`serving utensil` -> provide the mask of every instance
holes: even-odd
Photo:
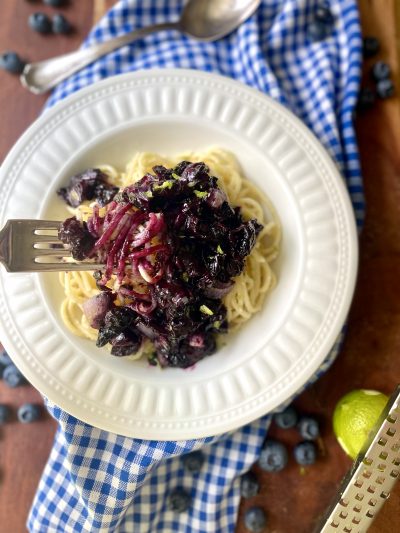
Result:
[[[87,271],[99,269],[104,265],[88,261],[74,262],[71,258],[71,250],[64,245],[58,238],[58,231],[62,222],[54,221],[21,219],[7,220],[7,222],[0,232],[0,261],[9,272],[34,272],[57,271]]]
[[[87,48],[46,60],[26,65],[20,78],[23,85],[35,94],[40,94],[46,92],[71,75],[101,57],[123,46],[154,32],[164,30],[175,30],[201,41],[215,41],[229,34],[255,12],[259,5],[261,0],[189,0],[183,9],[181,16],[178,21],[161,23],[141,28],[102,43],[94,44]]]

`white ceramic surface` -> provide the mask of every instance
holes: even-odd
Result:
[[[302,386],[321,364],[339,333],[348,311],[354,288],[357,263],[357,238],[352,208],[340,175],[324,149],[306,127],[289,112],[263,94],[223,77],[186,70],[151,70],[110,78],[70,97],[45,113],[28,129],[9,154],[1,169],[0,190],[0,224],[11,218],[64,218],[66,211],[54,192],[74,173],[102,163],[110,163],[122,169],[136,151],[149,150],[167,154],[219,145],[234,152],[248,177],[267,193],[278,211],[283,227],[282,251],[276,266],[279,282],[262,310],[235,335],[231,335],[221,350],[189,370],[153,368],[144,361],[133,362],[113,357],[90,342],[72,336],[61,322],[58,309],[63,295],[55,274],[7,274],[2,268],[0,276],[0,338],[17,364],[36,388],[68,412],[97,427],[128,436],[157,439],[184,439],[216,434],[238,427],[275,408]]]

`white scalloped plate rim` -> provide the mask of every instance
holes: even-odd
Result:
[[[34,274],[13,276],[0,270],[0,337],[5,347],[31,383],[43,394],[70,414],[96,427],[126,436],[161,440],[197,438],[230,431],[272,410],[296,393],[322,364],[343,326],[353,295],[357,270],[358,246],[353,210],[340,174],[325,150],[311,132],[290,112],[270,98],[251,88],[221,76],[183,69],[162,69],[125,74],[104,80],[69,97],[38,118],[13,147],[0,170],[0,220],[2,226],[7,218],[38,217],[43,214],[43,202],[52,178],[78,150],[84,152],[101,141],[102,137],[129,128],[161,128],[163,121],[176,121],[177,132],[181,126],[184,135],[188,120],[213,135],[232,135],[249,148],[254,145],[254,154],[276,171],[275,184],[283,181],[281,195],[286,191],[299,222],[299,263],[298,286],[293,285],[293,301],[267,337],[255,340],[257,350],[230,363],[216,354],[184,376],[184,384],[177,386],[178,369],[153,374],[140,367],[137,378],[123,376],[120,369],[84,358],[85,349],[66,338],[47,302],[43,301],[43,277]],[[230,348],[234,354],[236,347],[250,341],[251,326],[245,326]],[[24,200],[27,209],[18,215],[15,211]],[[289,213],[281,213],[285,238],[285,220],[289,221]]]

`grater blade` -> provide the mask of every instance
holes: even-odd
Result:
[[[337,496],[325,515],[324,519],[314,533],[362,533],[366,532],[380,509],[388,498],[396,482],[400,476],[400,384],[391,397],[351,469],[343,480]]]

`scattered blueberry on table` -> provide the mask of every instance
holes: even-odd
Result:
[[[40,417],[41,411],[39,405],[30,403],[27,403],[20,406],[17,413],[18,419],[22,423],[31,423],[37,421]]]
[[[182,461],[185,469],[192,473],[198,473],[201,469],[205,459],[204,455],[202,451],[198,450],[182,456]]]
[[[390,72],[390,67],[386,62],[382,61],[378,61],[373,64],[371,71],[372,76],[375,81],[379,81],[381,80],[388,79],[390,76],[391,70]]]
[[[274,419],[277,426],[282,429],[289,429],[296,426],[298,419],[298,415],[294,407],[290,406],[283,411],[274,415]]]
[[[331,24],[333,21],[333,16],[331,11],[328,5],[324,4],[320,5],[315,8],[315,17],[316,21],[317,21],[324,24]]]
[[[24,377],[17,367],[13,364],[10,364],[4,369],[3,374],[3,379],[9,387],[14,388],[24,384],[26,381]]]
[[[1,425],[5,424],[10,417],[10,410],[8,406],[3,404],[0,404],[0,425]]]
[[[21,59],[17,53],[12,51],[1,53],[0,58],[0,68],[9,72],[13,74],[21,74],[24,68],[26,63]]]
[[[391,79],[384,79],[379,81],[378,81],[376,85],[376,91],[379,98],[384,99],[392,97],[394,94],[395,90],[393,82]]]
[[[362,87],[360,90],[358,99],[357,108],[360,110],[365,110],[371,108],[374,104],[376,100],[376,94],[374,90],[372,88],[368,87]]]
[[[315,463],[317,458],[317,449],[315,443],[311,441],[304,441],[297,444],[294,449],[294,457],[296,461],[299,465],[306,466],[311,465]]]
[[[173,511],[181,513],[189,509],[190,505],[191,505],[192,499],[189,493],[182,487],[178,487],[170,492],[168,499],[168,508]]]
[[[62,7],[64,7],[67,3],[68,0],[43,0],[44,4],[48,5],[49,6],[57,8]]]
[[[261,533],[265,528],[267,524],[267,516],[265,512],[262,508],[258,507],[251,507],[245,511],[244,518],[245,527],[252,533]]]
[[[0,372],[2,367],[3,368],[4,368],[13,363],[7,352],[3,350],[3,351],[0,352]]]
[[[240,481],[240,491],[241,497],[245,498],[249,498],[253,497],[257,495],[259,491],[259,484],[256,475],[252,472],[247,472],[241,476]]]
[[[72,27],[69,21],[61,14],[55,14],[52,19],[52,27],[53,33],[60,34],[67,34],[71,32],[72,31]]]
[[[283,469],[287,465],[288,459],[288,455],[286,447],[281,443],[277,441],[271,439],[267,439],[264,444],[259,457],[258,463],[261,469],[267,472],[277,472]]]
[[[308,33],[311,40],[317,42],[322,40],[326,38],[329,32],[328,28],[325,24],[318,21],[313,21],[315,22],[310,23],[308,29]]]
[[[363,38],[363,56],[366,58],[372,57],[378,53],[380,48],[380,44],[377,38],[368,36]]]
[[[314,418],[309,416],[302,416],[298,423],[298,429],[301,437],[306,440],[314,440],[319,437],[320,433],[319,425],[318,421]]]
[[[49,34],[52,30],[52,26],[51,21],[46,14],[39,12],[31,14],[28,20],[29,25],[31,29],[38,32],[44,34]]]

